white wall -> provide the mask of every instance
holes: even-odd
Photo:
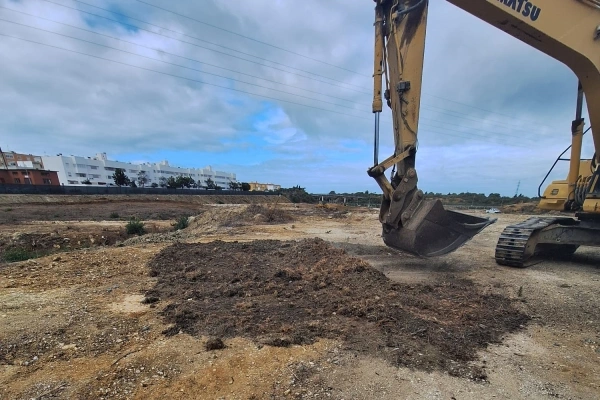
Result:
[[[134,164],[109,160],[100,154],[96,157],[90,158],[74,156],[46,156],[42,157],[45,168],[50,170],[57,171],[61,184],[68,186],[87,186],[81,183],[87,179],[95,186],[114,185],[113,174],[116,168],[124,169],[127,176],[132,180],[137,180],[138,171],[145,171],[149,181],[145,186],[149,187],[153,183],[159,183],[160,177],[176,177],[180,175],[192,177],[197,182],[205,186],[205,180],[210,178],[218,185],[227,189],[229,181],[236,181],[236,174],[222,171],[215,171],[211,167],[203,168],[180,168],[169,165],[167,161],[156,163]]]

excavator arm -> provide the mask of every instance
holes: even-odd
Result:
[[[383,190],[383,199],[380,211],[384,242],[391,247],[421,256],[438,256],[454,251],[494,221],[444,209],[440,201],[425,199],[422,191],[417,188],[416,158],[418,139],[418,129],[428,8],[429,0],[375,0],[374,88],[373,109],[375,116],[375,138],[374,165],[368,172]],[[447,0],[471,14],[561,61],[571,68],[579,78],[587,101],[592,126],[600,126],[600,2],[593,0]],[[395,153],[383,161],[378,161],[379,133],[379,116],[383,109],[384,99],[392,113]],[[580,107],[572,128],[573,141],[580,143],[584,125]],[[600,134],[592,131],[595,147],[600,149]],[[600,212],[600,200],[592,195],[596,209]],[[574,189],[578,177],[574,174],[569,180]],[[390,180],[384,173],[391,168]],[[579,171],[579,163],[572,170]],[[600,182],[593,185],[600,187]]]

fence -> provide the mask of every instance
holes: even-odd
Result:
[[[108,187],[88,186],[25,185],[13,184],[0,184],[0,194],[63,195],[134,195],[138,194],[157,195],[243,195],[277,195],[272,192],[248,191],[218,190],[194,189],[177,189],[155,188]]]

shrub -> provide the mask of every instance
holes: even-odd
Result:
[[[6,262],[14,262],[23,261],[34,258],[38,257],[37,253],[24,248],[17,247],[13,248],[9,248],[2,255],[2,260]]]
[[[146,233],[145,226],[144,228],[144,223],[137,218],[136,217],[132,217],[128,223],[126,225],[126,232],[131,235],[134,234],[140,236]]]
[[[120,217],[118,213],[116,212],[112,212],[109,216],[110,218],[115,219]]]
[[[180,216],[177,220],[172,226],[173,226],[175,231],[180,230],[187,228],[189,224],[187,216]]]

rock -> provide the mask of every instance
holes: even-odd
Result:
[[[61,257],[59,256],[55,257],[53,259],[54,262],[57,262],[61,260]]]
[[[224,349],[226,347],[224,343],[221,338],[216,337],[214,338],[209,338],[205,345],[205,347],[207,351]]]

